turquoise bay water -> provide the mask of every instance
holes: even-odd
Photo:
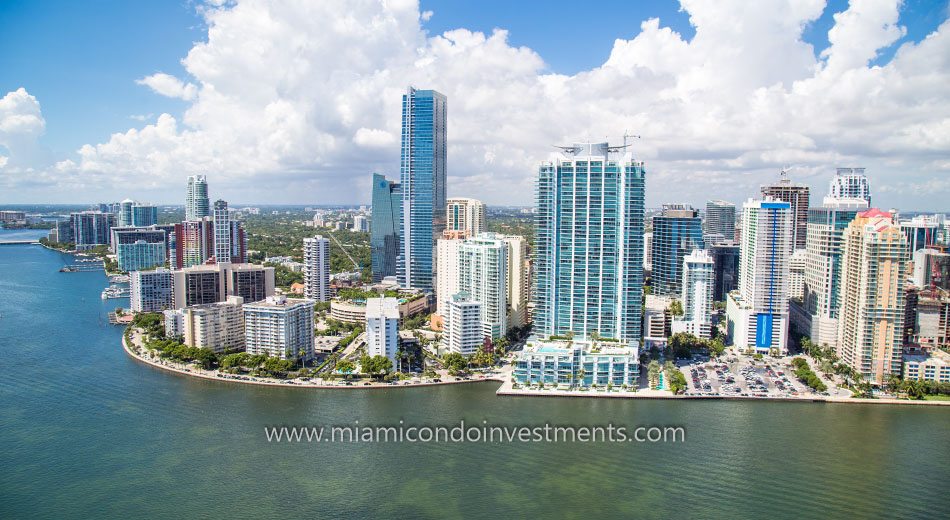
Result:
[[[105,316],[119,301],[98,298],[107,281],[101,273],[58,273],[69,257],[35,246],[0,246],[0,518],[299,518],[451,518],[455,517],[650,518],[795,518],[940,517],[950,511],[950,408],[739,402],[691,402],[495,397],[495,384],[373,391],[264,388],[199,380],[160,371],[128,359],[119,346],[121,329],[107,325]],[[688,429],[686,444],[267,444],[262,429],[267,425],[414,423],[452,425],[462,420],[503,425],[577,424],[680,425]]]

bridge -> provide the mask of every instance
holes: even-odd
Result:
[[[39,239],[34,239],[32,240],[0,240],[0,245],[11,245],[32,244],[39,244]]]

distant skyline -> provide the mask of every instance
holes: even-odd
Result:
[[[815,204],[825,195],[836,167],[866,167],[876,207],[950,212],[950,27],[947,1],[859,2],[800,0],[769,4],[700,0],[629,2],[610,0],[583,7],[565,1],[530,7],[492,0],[474,5],[438,0],[311,2],[298,7],[254,0],[191,2],[7,2],[0,11],[0,203],[84,203],[131,198],[163,204],[183,204],[187,176],[207,174],[210,195],[237,204],[370,204],[372,172],[398,178],[400,98],[407,85],[444,92],[448,99],[448,195],[475,197],[491,205],[531,206],[538,163],[549,158],[555,145],[586,139],[621,141],[624,131],[642,136],[631,148],[647,165],[647,207],[682,201],[700,207],[711,197],[741,203],[789,167],[791,179],[809,184]]]

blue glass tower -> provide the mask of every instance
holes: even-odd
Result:
[[[653,217],[652,267],[653,294],[678,296],[681,292],[683,259],[694,249],[704,249],[702,221],[697,211],[690,206],[668,204],[663,206],[663,214]]]
[[[635,162],[628,153],[621,158],[613,157],[620,148],[600,143],[564,147],[565,154],[554,162],[541,164],[538,176],[535,251],[535,329],[541,336],[562,335],[570,331],[577,337],[588,338],[594,333],[602,337],[640,343],[642,316],[645,170],[642,162]]]
[[[411,87],[403,97],[402,113],[401,169],[402,212],[400,222],[401,240],[397,271],[401,287],[432,291],[436,265],[435,258],[436,241],[441,236],[446,224],[446,96],[433,90],[418,90]]]
[[[131,225],[138,227],[157,225],[158,223],[158,210],[157,206],[146,204],[135,204],[131,210]]]
[[[397,276],[397,262],[399,251],[399,225],[401,217],[402,197],[400,184],[387,180],[382,174],[374,173],[372,195],[371,250],[372,280],[378,282],[387,276]]]

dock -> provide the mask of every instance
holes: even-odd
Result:
[[[76,264],[66,265],[61,268],[59,272],[86,272],[99,271],[104,270],[104,265],[100,263],[101,264],[93,264],[88,263],[84,264]]]

